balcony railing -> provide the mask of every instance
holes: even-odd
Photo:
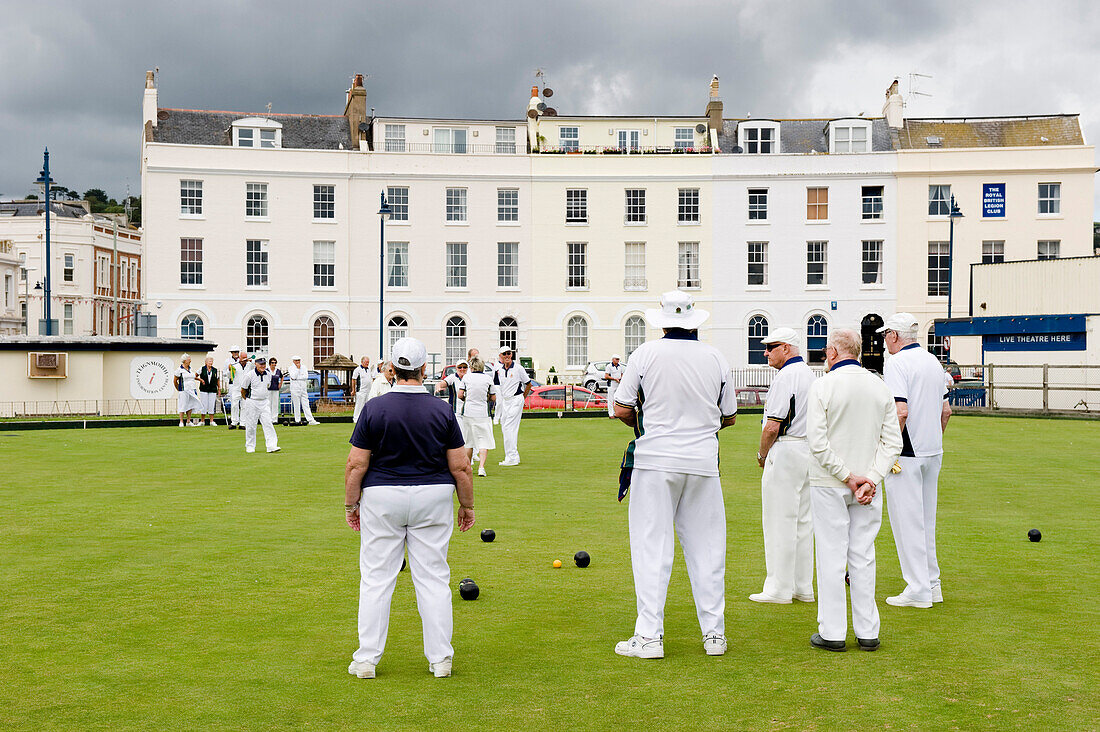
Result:
[[[410,142],[401,143],[394,141],[385,141],[380,148],[383,152],[447,154],[495,154],[514,155],[520,153],[526,154],[526,148],[515,143],[496,143],[480,144],[458,143]]]
[[[594,155],[598,154],[613,155],[647,155],[686,154],[712,154],[713,148],[707,147],[693,148],[673,147],[649,147],[627,148],[596,146],[590,147],[565,148],[557,147],[544,147],[531,151],[538,154],[579,155]]]

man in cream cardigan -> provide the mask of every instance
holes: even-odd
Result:
[[[876,490],[901,453],[902,440],[892,393],[882,380],[860,366],[861,340],[857,331],[842,329],[831,332],[825,350],[829,372],[814,383],[809,393],[807,438],[814,461],[810,474],[811,498],[818,576],[818,632],[810,638],[813,648],[835,651],[846,651],[847,622],[845,566],[850,576],[853,627],[860,650],[874,651],[879,647],[879,616],[875,600],[875,542],[882,520],[882,498]]]

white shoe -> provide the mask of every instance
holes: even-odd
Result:
[[[662,638],[647,638],[637,635],[628,640],[616,643],[615,652],[619,655],[623,656],[650,659],[658,659],[664,657]]]
[[[792,603],[791,599],[782,599],[771,596],[762,592],[749,595],[749,599],[755,602],[761,603],[780,604],[790,604]]]
[[[180,427],[184,427],[186,426],[184,422],[182,421],[180,421],[178,426]]]
[[[479,462],[480,460],[479,455],[475,453],[472,458],[472,462]]]
[[[803,595],[801,594],[794,594],[793,599],[800,602],[809,603],[815,603],[815,597],[812,593]]]
[[[348,673],[364,679],[371,679],[376,677],[376,665],[366,662],[360,662],[352,661],[348,668]]]
[[[480,477],[487,477],[487,474],[483,465],[479,466],[477,475]]]
[[[724,655],[727,647],[727,642],[724,635],[714,633],[705,635],[703,639],[703,648],[707,656],[719,656]]]
[[[933,588],[932,593],[932,603],[943,603],[943,597],[941,588],[937,586]]]
[[[320,425],[320,422],[318,421],[310,421],[312,422],[308,422],[308,426],[316,426]]]
[[[255,452],[255,450],[246,448],[245,452],[250,454]]]
[[[901,607],[932,608],[932,602],[928,601],[918,601],[904,594],[904,592],[898,595],[887,597],[886,600],[887,604],[894,606]]]
[[[452,658],[447,656],[443,661],[435,663],[429,663],[429,671],[437,678],[443,678],[450,677],[452,672]]]

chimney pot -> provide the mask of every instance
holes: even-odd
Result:
[[[539,95],[538,89],[537,85],[533,85],[531,89],[531,97],[536,99]]]

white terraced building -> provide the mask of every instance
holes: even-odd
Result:
[[[811,351],[819,351],[830,327],[873,325],[901,306],[898,279],[924,278],[926,271],[901,250],[899,230],[907,206],[926,209],[927,201],[910,201],[898,190],[899,125],[910,120],[887,119],[900,97],[893,88],[882,118],[724,120],[715,77],[704,115],[591,117],[557,115],[534,86],[525,118],[506,120],[458,120],[368,116],[361,78],[348,90],[344,114],[333,116],[235,113],[161,108],[151,73],[145,88],[142,174],[148,263],[146,295],[162,336],[201,338],[286,357],[299,350],[312,363],[332,353],[378,356],[380,315],[384,350],[402,334],[421,338],[443,363],[452,363],[473,346],[489,353],[505,343],[534,358],[541,379],[549,369],[577,376],[588,362],[630,352],[654,332],[647,330],[641,313],[667,289],[687,288],[713,315],[701,332],[738,366],[762,361],[759,340],[768,329],[788,324],[805,332]],[[994,146],[980,151],[981,165],[1012,166],[1013,149]],[[383,191],[393,212],[381,238],[378,202]],[[963,246],[954,271],[965,273],[976,249]],[[953,151],[952,166],[964,165],[974,151]],[[866,356],[880,358],[880,347],[870,338]],[[1073,183],[1091,198],[1091,180]],[[1080,139],[1074,150],[1092,156]]]

